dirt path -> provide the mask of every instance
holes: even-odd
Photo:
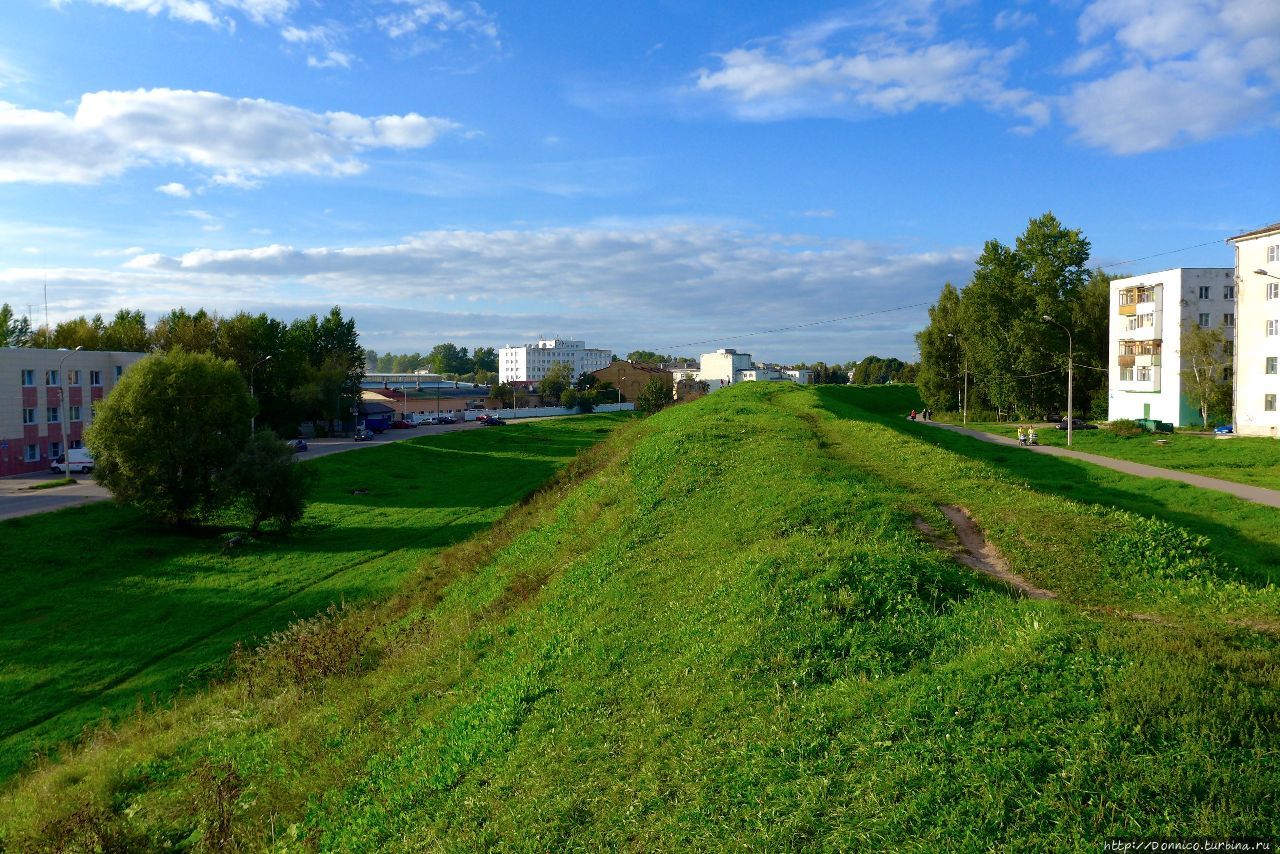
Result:
[[[958,562],[992,578],[999,580],[1027,598],[1040,599],[1057,599],[1057,593],[1037,587],[1012,571],[1007,561],[995,546],[986,539],[979,527],[965,509],[951,505],[943,505],[938,507],[951,523],[959,543],[959,547],[940,534],[922,518],[918,517],[914,520],[915,526],[932,545],[951,554]]]

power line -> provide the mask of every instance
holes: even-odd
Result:
[[[1169,255],[1217,244],[1221,242],[1219,239],[1202,243],[1137,258],[1120,261],[1104,265],[1100,265],[1099,269],[1105,269]]]

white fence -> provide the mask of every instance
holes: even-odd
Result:
[[[529,407],[531,408],[484,410],[483,411],[469,410],[465,411],[465,420],[472,421],[482,414],[495,415],[504,419],[511,419],[569,415],[578,414],[578,408],[550,407]],[[594,411],[599,412],[632,411],[635,407],[632,402],[604,404],[595,406]]]

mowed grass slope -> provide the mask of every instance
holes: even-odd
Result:
[[[867,400],[784,384],[734,386],[625,429],[589,452],[546,490],[483,535],[427,558],[398,595],[381,605],[311,622],[238,664],[234,678],[202,694],[99,735],[83,752],[24,777],[0,802],[0,837],[9,847],[234,845],[281,850],[591,850],[860,849],[949,850],[1095,850],[1107,836],[1264,836],[1275,832],[1280,774],[1280,676],[1275,635],[1251,626],[1276,593],[1264,583],[1211,573],[1210,544],[1186,537],[1159,552],[1134,556],[1123,545],[1142,520],[1042,493],[996,466],[947,451],[860,407]],[[1061,592],[1059,601],[1026,601],[962,568],[914,532],[915,515],[941,526],[941,501],[970,503],[1016,569]],[[1024,504],[1035,511],[1036,527],[995,524],[985,516]],[[1146,620],[1119,616],[1141,605]]]
[[[0,778],[9,775],[37,751],[46,751],[107,715],[167,696],[184,684],[197,684],[221,668],[234,643],[251,641],[339,601],[361,601],[390,594],[427,553],[485,529],[513,503],[543,483],[580,449],[602,438],[618,421],[613,416],[519,424],[510,429],[457,431],[305,461],[320,475],[314,499],[292,537],[258,539],[228,551],[216,528],[190,534],[161,529],[131,510],[104,503],[0,523],[0,551],[6,595],[0,606]]]

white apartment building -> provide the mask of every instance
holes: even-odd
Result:
[[[1197,404],[1185,397],[1182,391],[1180,349],[1184,323],[1222,329],[1229,343],[1236,339],[1237,300],[1235,271],[1229,268],[1178,268],[1111,281],[1110,301],[1109,420],[1150,418],[1180,426],[1200,423]]]
[[[788,370],[773,366],[753,363],[751,354],[725,348],[701,355],[699,369],[681,368],[671,368],[676,383],[683,379],[702,380],[708,384],[709,390],[713,391],[736,382],[753,381],[789,381],[805,384],[812,383],[812,372],[807,370]]]
[[[570,364],[573,377],[598,370],[610,365],[614,354],[609,350],[586,348],[584,340],[540,339],[538,343],[504,347],[499,350],[499,377],[501,382],[535,382],[542,379],[554,363],[563,362]]]
[[[1235,248],[1239,312],[1242,320],[1237,332],[1235,363],[1234,417],[1236,434],[1243,435],[1280,437],[1280,413],[1277,401],[1280,397],[1280,374],[1277,364],[1280,359],[1280,222],[1228,239]]]

